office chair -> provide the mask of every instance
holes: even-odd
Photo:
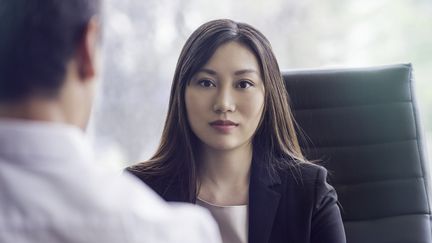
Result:
[[[432,243],[429,174],[413,86],[412,68],[410,64],[393,65],[367,68],[285,71],[283,73],[295,117],[300,127],[299,132],[304,134],[301,144],[307,159],[316,160],[329,171],[329,181],[335,188],[338,195],[348,243]]]

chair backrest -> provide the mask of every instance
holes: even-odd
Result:
[[[287,71],[283,72],[295,117],[307,137],[306,142],[301,142],[307,158],[320,160],[320,163],[328,169],[330,183],[336,188],[341,206],[348,243],[431,243],[431,219],[429,178],[429,174],[425,151],[413,89],[412,68],[410,64],[395,65],[367,68]]]

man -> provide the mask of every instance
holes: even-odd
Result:
[[[0,0],[0,243],[13,243],[40,242],[47,243],[94,242],[220,242],[217,228],[208,213],[191,205],[168,205],[147,187],[126,174],[119,176],[94,165],[83,132],[89,117],[98,69],[98,57],[100,37],[98,21],[101,0]]]

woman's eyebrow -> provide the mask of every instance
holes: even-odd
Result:
[[[234,74],[236,76],[242,75],[250,73],[254,73],[258,75],[259,75],[258,71],[257,71],[254,69],[240,69],[242,70],[235,71]],[[200,68],[202,69],[198,70],[198,73],[201,72],[214,76],[217,76],[217,72],[211,69],[205,68]]]
[[[200,72],[206,73],[213,76],[217,76],[217,72],[213,70],[206,68],[200,68],[202,69],[198,70],[198,74]]]

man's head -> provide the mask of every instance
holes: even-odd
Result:
[[[92,90],[97,66],[96,61],[99,32],[97,17],[100,11],[101,0],[0,0],[0,102],[4,110],[7,106],[26,103],[34,100],[56,102],[65,115],[64,122],[83,127],[87,120],[93,94]]]

